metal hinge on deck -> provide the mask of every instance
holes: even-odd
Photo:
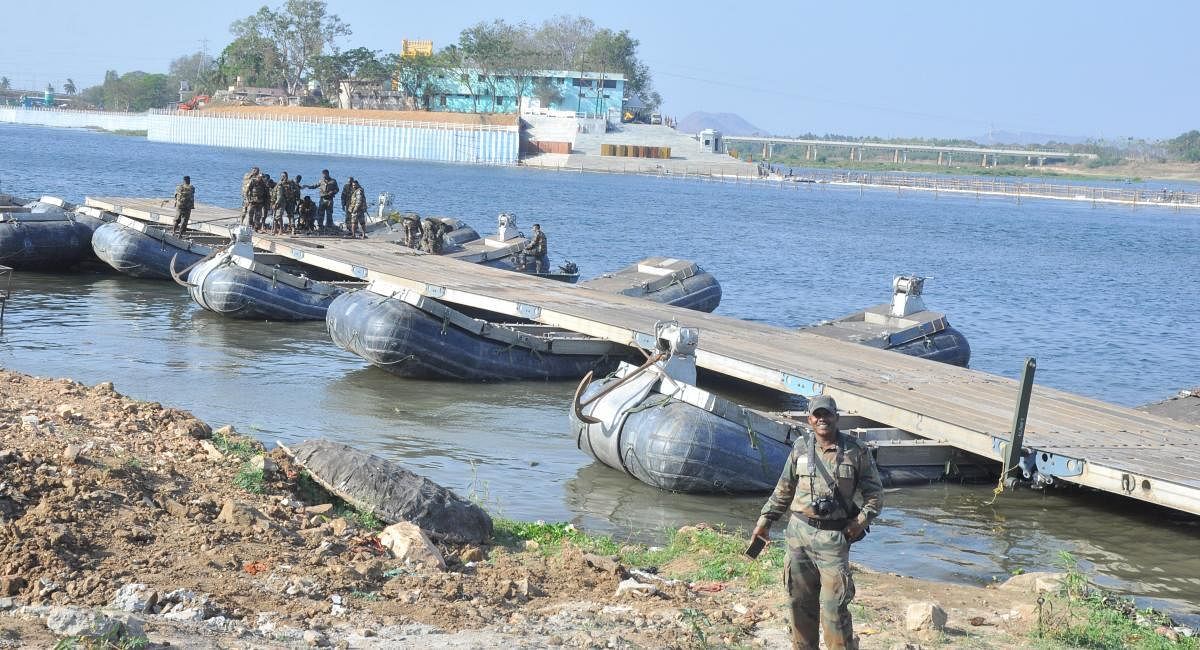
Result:
[[[1076,477],[1082,474],[1086,461],[1034,449],[1022,448],[1013,466],[1015,470],[1005,477],[1007,487],[1014,487],[1019,484],[1025,484],[1035,488],[1045,487],[1053,483],[1056,478]],[[1009,440],[993,437],[993,449],[1003,457],[1007,456]]]

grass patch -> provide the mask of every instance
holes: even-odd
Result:
[[[334,509],[335,515],[345,518],[360,528],[370,531],[376,531],[384,528],[387,525],[372,512],[359,510],[348,504],[343,502]]]
[[[248,461],[242,465],[234,479],[235,485],[248,492],[256,494],[263,494],[265,490],[264,483],[264,474],[261,468],[253,467]]]
[[[214,433],[211,440],[214,446],[225,455],[232,456],[245,461],[256,455],[264,453],[265,449],[262,444],[252,438],[236,434]]]
[[[687,527],[671,533],[667,544],[659,548],[642,545],[622,545],[608,536],[594,536],[583,533],[568,523],[522,522],[494,517],[494,537],[497,543],[509,547],[520,547],[524,541],[531,540],[539,543],[539,551],[548,554],[558,553],[568,543],[587,552],[618,556],[623,564],[633,567],[666,567],[663,576],[688,581],[726,581],[745,578],[748,588],[757,589],[779,584],[785,557],[784,543],[772,543],[755,561],[743,555],[750,540],[743,535],[731,532],[722,527],[712,528]],[[677,561],[688,568],[672,570],[670,565]]]
[[[116,129],[110,132],[117,135],[127,136],[147,137],[149,131],[145,130]]]
[[[1050,643],[1044,647],[1062,647],[1103,649],[1178,650],[1200,650],[1200,638],[1180,636],[1173,640],[1156,632],[1155,628],[1162,626],[1170,628],[1173,624],[1169,617],[1152,609],[1138,609],[1132,600],[1105,592],[1092,586],[1072,555],[1064,551],[1060,553],[1059,563],[1066,572],[1058,597],[1048,602],[1058,605],[1058,612],[1051,615],[1043,631],[1043,641]]]

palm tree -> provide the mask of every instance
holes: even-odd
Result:
[[[77,88],[72,78],[68,78],[63,88],[65,93],[69,95],[75,95],[77,91]]]
[[[5,76],[0,77],[0,90],[11,90],[11,82],[9,78]]]

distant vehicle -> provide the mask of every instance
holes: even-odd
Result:
[[[179,110],[184,111],[197,109],[208,103],[211,99],[209,95],[197,94],[187,101],[179,104]]]
[[[649,123],[653,125],[662,124],[662,118],[661,114],[657,113],[651,113]]]

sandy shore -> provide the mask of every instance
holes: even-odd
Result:
[[[673,536],[689,549],[661,567],[624,566],[618,557],[599,557],[569,539],[555,548],[508,537],[481,548],[438,545],[447,565],[445,571],[395,559],[377,543],[378,520],[352,511],[312,485],[279,449],[262,455],[261,446],[226,427],[216,430],[185,411],[123,397],[110,383],[91,386],[0,370],[0,647],[46,647],[90,629],[109,629],[114,638],[148,638],[153,647],[316,647],[368,648],[567,647],[594,648],[787,647],[786,609],[777,567],[752,565],[770,580],[760,585],[740,574],[750,561],[713,556],[713,539],[737,551],[745,541],[698,524]],[[857,569],[858,597],[853,607],[863,647],[1023,647],[1036,623],[1037,576],[998,588],[937,583]],[[905,620],[913,603],[936,603],[949,617],[937,630],[913,631]],[[645,586],[625,593],[621,582],[631,579]]]

